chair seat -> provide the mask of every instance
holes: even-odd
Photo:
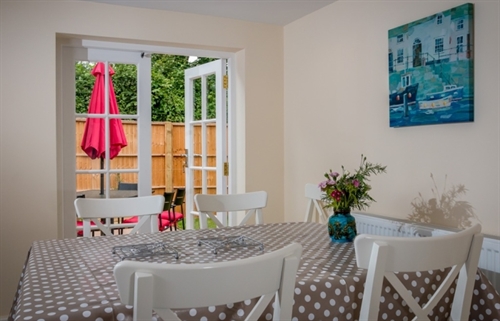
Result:
[[[165,231],[169,226],[171,231],[173,226],[177,231],[177,222],[181,220],[183,220],[184,216],[182,213],[170,211],[166,210],[167,211],[163,211],[160,215],[162,222],[161,221],[161,226],[159,228],[160,231]]]
[[[161,218],[167,220],[174,222],[176,222],[182,219],[183,218],[183,214],[178,212],[174,212],[164,211],[161,214]]]

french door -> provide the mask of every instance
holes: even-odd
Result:
[[[226,98],[227,94],[226,59],[222,59],[185,70],[185,158],[186,194],[186,224],[188,229],[194,228],[194,218],[198,213],[194,203],[194,195],[199,193],[208,194],[227,194],[228,161],[227,140],[227,107]],[[223,224],[227,224],[226,215],[218,214],[218,218]],[[209,141],[215,141],[215,144],[208,144]],[[215,146],[215,148],[209,150],[209,146]]]
[[[149,56],[136,51],[113,50],[90,48],[79,48],[63,47],[61,71],[62,115],[64,126],[62,126],[63,166],[62,183],[63,189],[62,233],[63,237],[75,237],[76,220],[73,202],[76,196],[84,195],[90,191],[101,190],[98,197],[109,198],[111,190],[117,189],[119,184],[125,182],[137,183],[137,196],[151,195],[152,176],[151,169],[151,64]],[[118,105],[118,113],[112,113],[109,104],[109,91],[104,89],[102,100],[105,105],[102,111],[97,113],[93,112],[76,110],[75,68],[78,62],[92,66],[98,62],[103,63],[105,89],[109,87],[109,83],[117,81],[118,74],[111,75],[110,71],[113,65],[117,71],[121,65],[131,65],[129,69],[135,70],[135,75],[130,76],[135,82],[131,87],[131,91],[136,90],[137,99],[136,110],[130,111],[125,115]],[[117,166],[114,160],[110,159],[110,124],[114,118],[124,122],[133,123],[137,126],[137,144],[122,148],[120,155],[134,159],[125,166]],[[105,150],[103,159],[92,159],[83,152],[80,146],[82,139],[83,127],[89,119],[103,119],[104,129]],[[78,162],[81,169],[76,170]]]
[[[216,193],[221,194],[231,192],[236,188],[237,165],[235,161],[237,150],[234,127],[230,125],[236,122],[236,109],[227,110],[226,103],[234,108],[236,99],[236,85],[226,89],[223,85],[227,67],[233,80],[237,79],[235,55],[231,53],[144,45],[113,43],[89,40],[82,40],[80,46],[75,47],[72,42],[61,45],[60,76],[58,86],[61,92],[58,110],[63,126],[58,129],[62,150],[60,158],[62,166],[60,182],[62,203],[60,232],[63,237],[74,237],[76,220],[73,202],[77,194],[75,190],[76,182],[75,149],[78,153],[80,138],[75,137],[75,119],[81,116],[75,113],[75,61],[106,62],[116,64],[134,64],[137,69],[137,113],[124,115],[107,115],[109,119],[118,118],[125,122],[132,120],[138,123],[139,144],[134,148],[137,155],[137,166],[120,169],[115,168],[112,160],[106,160],[103,170],[94,166],[76,175],[98,176],[104,174],[106,194],[109,189],[116,189],[117,174],[121,174],[118,181],[129,182],[123,178],[137,174],[138,195],[150,195],[152,180],[151,147],[151,63],[148,53],[183,55],[190,55],[202,57],[220,57],[224,59],[186,70],[186,110],[185,139],[186,157],[185,161],[186,211],[187,228],[194,228],[193,215],[197,214],[193,200],[195,193]],[[207,150],[209,140],[216,140],[215,150]],[[236,222],[236,216],[230,214],[229,225]],[[227,217],[218,217],[223,223],[227,222]],[[244,145],[239,143],[242,152]],[[131,151],[121,150],[126,154]],[[231,167],[226,166],[231,161]]]

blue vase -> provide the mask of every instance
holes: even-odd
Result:
[[[328,230],[331,240],[338,243],[352,242],[357,234],[355,218],[350,214],[350,210],[346,212],[335,212],[329,217],[328,224]]]

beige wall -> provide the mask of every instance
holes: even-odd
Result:
[[[12,302],[23,264],[33,240],[57,238],[58,210],[62,201],[57,198],[61,191],[57,184],[57,154],[59,150],[56,141],[56,127],[60,116],[56,112],[56,34],[71,34],[85,36],[105,37],[111,40],[138,40],[153,44],[172,44],[224,48],[244,58],[244,73],[238,76],[246,91],[246,97],[237,99],[246,107],[245,122],[246,140],[245,154],[239,156],[247,165],[245,187],[247,191],[263,189],[269,191],[269,221],[283,221],[283,147],[283,71],[283,28],[269,25],[255,24],[232,20],[75,1],[2,1],[0,3],[0,100],[1,106],[0,231],[0,318],[6,316]],[[260,130],[249,135],[249,131],[256,128]]]
[[[58,189],[56,177],[57,132],[55,54],[57,33],[83,35],[155,42],[230,48],[244,58],[245,74],[240,76],[246,92],[241,101],[245,104],[246,154],[238,160],[246,164],[246,175],[239,175],[248,190],[266,189],[269,193],[268,215],[273,215],[269,221],[302,220],[306,204],[303,194],[304,183],[321,181],[324,170],[339,168],[341,164],[354,169],[362,152],[371,160],[388,165],[388,173],[373,179],[373,197],[378,200],[367,212],[402,218],[411,213],[411,202],[421,193],[425,199],[432,197],[432,172],[441,191],[447,174],[449,187],[464,184],[468,191],[463,200],[471,204],[488,234],[499,235],[499,116],[500,86],[499,45],[499,1],[476,2],[476,52],[476,103],[475,122],[471,123],[389,129],[387,101],[387,30],[462,3],[453,1],[337,2],[283,28],[193,15],[135,9],[91,3],[56,1],[1,1],[0,5],[0,131],[0,153],[0,316],[6,316],[13,298],[20,271],[30,245],[34,240],[57,238]]]
[[[467,202],[482,223],[484,233],[500,235],[499,217],[500,179],[499,172],[500,136],[499,118],[500,90],[500,1],[472,1],[475,5],[475,122],[400,128],[390,128],[388,110],[388,30],[413,21],[462,4],[458,1],[369,1],[339,1],[285,27],[285,218],[289,221],[303,219],[306,203],[302,191],[305,183],[319,183],[328,169],[339,170],[342,163],[349,169],[357,168],[360,154],[365,154],[369,160],[387,165],[388,173],[372,178],[373,196],[377,201],[366,212],[398,218],[407,218],[412,212],[411,202],[421,195],[425,202],[434,197],[432,189],[436,189],[429,175],[433,174],[439,194],[463,184],[467,190],[466,194],[453,200]],[[455,219],[460,213],[456,207],[450,212]],[[447,218],[442,225],[453,225],[452,220]]]

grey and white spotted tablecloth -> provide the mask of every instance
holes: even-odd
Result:
[[[9,320],[35,320],[42,321],[90,320],[94,321],[115,320],[132,320],[132,306],[121,305],[113,274],[113,267],[120,259],[110,251],[114,246],[165,241],[179,250],[180,257],[177,261],[171,254],[140,259],[169,264],[186,264],[232,260],[262,254],[258,248],[242,248],[224,249],[215,254],[204,245],[198,246],[198,239],[211,237],[243,235],[264,243],[264,252],[272,251],[292,242],[300,242],[303,247],[301,262],[297,275],[293,311],[293,320],[358,320],[366,271],[356,267],[353,243],[335,244],[329,240],[326,226],[316,223],[278,223],[211,230],[172,231],[154,234],[119,235],[102,237],[39,241],[33,243],[23,270]],[[500,321],[500,297],[488,280],[478,271],[471,310],[470,320]],[[183,320],[242,320],[251,309],[253,300],[221,306],[176,311]],[[382,292],[380,320],[410,320],[413,316],[406,305],[387,284]],[[442,278],[442,270],[418,273],[399,273],[400,279],[423,298],[427,297],[429,288],[436,288]],[[431,314],[431,320],[448,320],[453,290],[449,292]],[[271,320],[272,313],[271,306],[260,320]]]

